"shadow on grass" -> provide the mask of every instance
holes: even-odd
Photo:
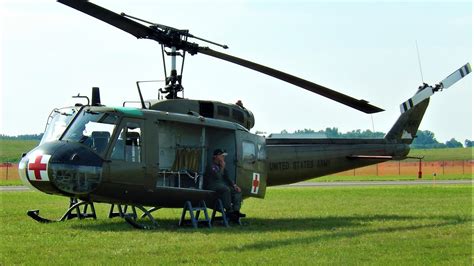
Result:
[[[316,232],[319,230],[321,234],[314,236],[298,237],[286,239],[266,241],[259,241],[239,247],[239,250],[264,250],[294,245],[309,244],[318,242],[344,238],[354,238],[366,235],[375,234],[383,234],[401,232],[408,232],[428,228],[437,228],[471,223],[472,219],[455,216],[437,216],[427,217],[387,215],[380,215],[368,217],[330,217],[319,219],[309,219],[309,221],[302,221],[296,222],[306,229],[310,229]],[[386,227],[380,227],[375,228],[371,223],[377,223],[388,222],[390,225]],[[284,225],[291,222],[277,221],[273,226]],[[228,248],[223,251],[235,251],[235,248]],[[274,230],[280,230],[280,228],[273,227]],[[302,226],[307,222],[309,225]],[[271,222],[268,227],[272,227]],[[296,227],[294,231],[299,231]],[[419,223],[424,220],[423,224]]]
[[[338,216],[299,218],[281,218],[273,219],[253,218],[243,219],[243,226],[233,225],[229,228],[225,228],[221,224],[217,223],[210,229],[201,226],[198,230],[191,227],[178,227],[178,221],[175,219],[157,219],[159,227],[152,230],[139,230],[132,227],[120,218],[92,221],[76,223],[72,224],[71,228],[83,230],[100,231],[146,231],[153,232],[172,231],[185,234],[196,232],[209,235],[218,234],[252,234],[256,232],[300,232],[304,231],[323,232],[338,231],[313,238],[297,238],[268,243],[262,242],[255,243],[248,247],[250,249],[261,249],[283,245],[289,245],[304,242],[311,242],[328,238],[347,237],[349,238],[365,234],[382,233],[387,233],[399,231],[407,231],[425,228],[453,225],[457,225],[471,222],[473,220],[459,216],[415,216],[393,215],[355,216]],[[374,223],[380,225],[387,223],[391,227],[383,228],[373,228]],[[347,229],[340,233],[338,229]]]

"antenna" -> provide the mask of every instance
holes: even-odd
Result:
[[[418,46],[417,40],[415,40],[416,47],[418,59],[419,68],[422,81],[423,84],[424,82],[424,80],[423,75],[421,62],[419,49]]]
[[[375,133],[374,121],[373,116],[374,115],[370,114],[371,115],[372,127],[372,132]]]

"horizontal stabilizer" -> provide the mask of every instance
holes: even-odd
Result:
[[[380,155],[382,156],[370,155],[348,155],[350,156],[346,156],[350,159],[370,159],[387,160],[392,160],[393,158],[393,156],[386,156]]]
[[[463,78],[467,75],[472,72],[471,67],[469,63],[468,63],[455,71],[434,87],[424,84],[419,89],[415,95],[400,105],[400,109],[401,113],[403,113],[409,110],[420,103],[424,100],[430,97],[436,92],[447,88],[451,86]]]

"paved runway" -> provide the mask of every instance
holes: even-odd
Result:
[[[303,182],[287,185],[277,186],[280,187],[345,187],[368,186],[402,186],[425,185],[431,185],[435,184],[442,185],[448,185],[473,184],[473,180],[441,180],[437,181],[425,180],[418,180],[414,181],[360,181],[328,182]],[[21,186],[0,186],[0,192],[7,192],[30,191],[29,187]]]
[[[25,186],[0,186],[0,192],[7,192],[24,191],[30,191],[31,189]]]

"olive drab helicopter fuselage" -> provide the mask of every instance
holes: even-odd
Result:
[[[246,196],[265,197],[266,167],[265,138],[251,133],[240,124],[194,114],[184,114],[152,109],[161,107],[159,102],[150,109],[142,109],[127,107],[82,106],[61,109],[54,112],[45,133],[44,141],[24,158],[20,164],[22,178],[36,188],[48,193],[77,197],[98,202],[102,202],[167,207],[182,207],[186,200],[212,200],[212,191],[205,190],[203,176],[207,165],[212,159],[212,150],[219,148],[227,150],[228,174],[243,188],[247,188],[242,192]],[[252,116],[250,112],[237,105],[229,105],[218,102],[183,100],[166,100],[165,106],[174,101],[186,101],[190,104],[195,104],[218,110],[216,117],[239,113],[238,119]],[[59,139],[49,132],[60,131],[65,122],[70,124]],[[236,178],[242,176],[250,178]]]
[[[106,22],[139,38],[151,39],[161,44],[164,58],[165,53],[172,57],[170,74],[166,79],[166,85],[161,91],[167,100],[144,100],[138,86],[141,108],[125,107],[111,107],[101,105],[98,89],[94,89],[91,103],[56,109],[51,114],[42,140],[39,146],[23,156],[19,166],[19,173],[25,183],[45,193],[61,195],[90,203],[99,202],[120,205],[181,208],[187,202],[205,202],[211,205],[216,199],[216,192],[206,189],[206,170],[212,161],[214,149],[225,149],[228,154],[226,160],[229,177],[241,187],[243,198],[255,197],[264,199],[266,187],[294,183],[313,178],[389,160],[406,158],[432,94],[450,86],[471,72],[469,63],[459,69],[435,86],[422,85],[413,97],[401,105],[402,114],[384,139],[352,139],[265,137],[249,132],[255,122],[253,114],[240,101],[236,104],[228,104],[215,101],[184,99],[177,96],[184,89],[181,85],[182,75],[177,75],[176,57],[181,55],[183,62],[185,53],[209,55],[269,75],[367,113],[379,113],[382,109],[319,85],[259,64],[218,52],[187,40],[193,38],[213,44],[217,44],[192,35],[187,31],[149,22],[124,14],[120,15],[84,0],[59,0],[59,2]],[[36,219],[41,221],[36,210]]]

